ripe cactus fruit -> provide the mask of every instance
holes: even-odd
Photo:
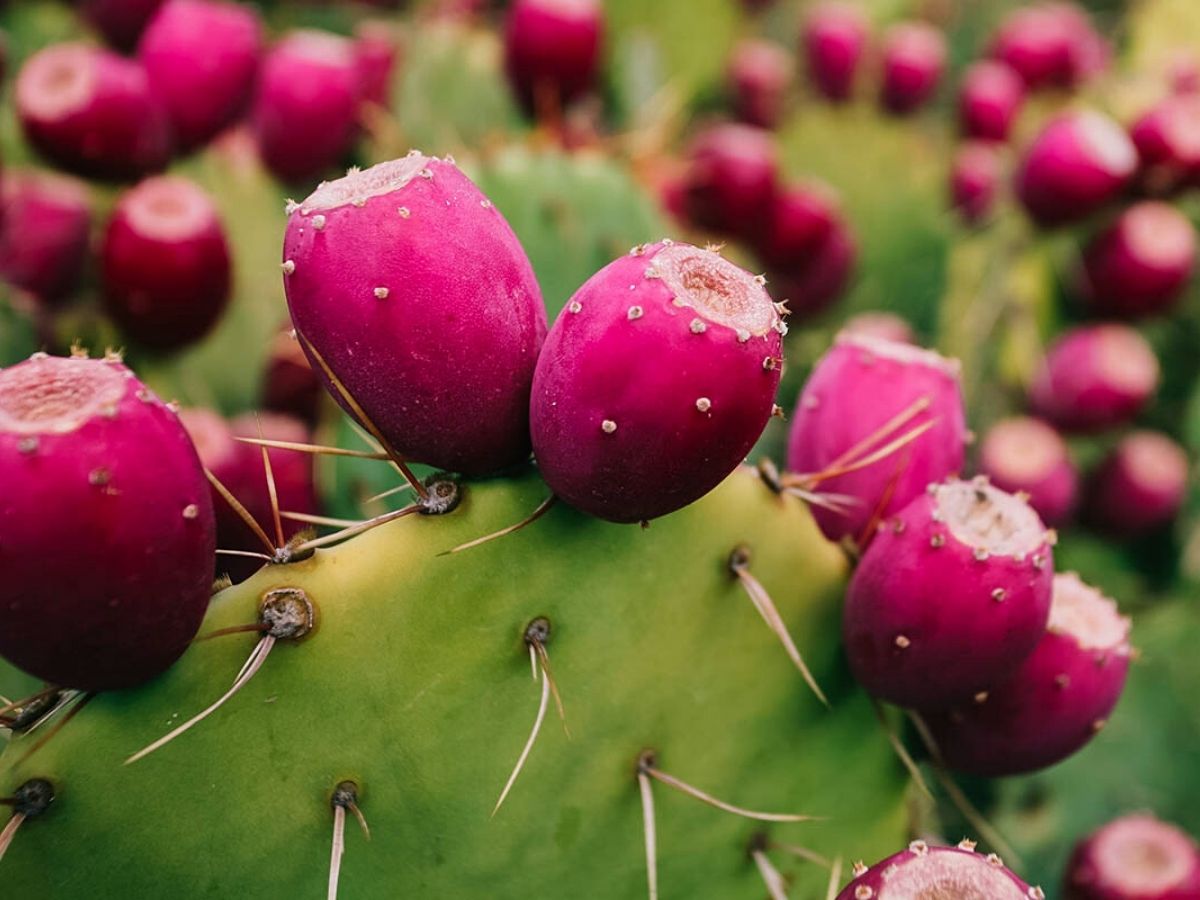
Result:
[[[1188,900],[1200,896],[1200,848],[1193,839],[1179,828],[1144,812],[1119,817],[1102,826],[1077,845],[1068,864],[1063,891],[1065,900]]]
[[[78,175],[115,180],[130,180],[164,168],[169,158],[171,146],[167,113],[151,89],[144,69],[138,63],[104,50],[79,43],[64,43],[50,46],[29,57],[18,74],[15,91],[16,109],[26,138],[40,154],[55,165]]]
[[[828,0],[812,8],[805,20],[801,36],[802,50],[811,83],[822,96],[833,102],[844,102],[851,98],[858,69],[867,43],[869,26],[866,17],[856,5]]]
[[[843,332],[888,341],[911,344],[915,343],[915,336],[911,325],[902,317],[894,313],[883,311],[868,311],[851,316],[843,325]]]
[[[1126,133],[1112,120],[1094,110],[1062,113],[1048,123],[1025,152],[1015,179],[1016,193],[1030,216],[1040,225],[1050,227],[1077,221],[1098,210],[1116,197],[1129,181],[1137,168],[1137,152]]]
[[[989,52],[990,56],[1005,63],[1018,73],[1031,90],[1054,87],[1071,88],[1105,68],[1110,52],[1107,42],[1096,31],[1086,13],[1074,4],[1057,2],[1040,4],[1017,9],[1006,18],[994,37]]]
[[[191,641],[207,608],[214,562],[214,521],[208,488],[193,446],[174,414],[115,359],[52,358],[41,354],[0,372],[0,480],[7,486],[0,514],[0,560],[6,575],[0,591],[0,652],[12,663],[53,684],[93,691],[129,687],[156,676],[175,661]],[[46,510],[69,510],[71,514],[46,517]]]
[[[842,333],[816,366],[797,401],[788,442],[788,469],[814,478],[814,490],[846,502],[834,508],[816,507],[813,512],[823,533],[832,540],[868,538],[873,522],[899,511],[931,484],[961,470],[967,433],[958,364],[928,350],[868,336]]]
[[[1135,122],[1131,130],[1131,137],[1139,155],[1142,185],[1149,191],[1156,194],[1167,194],[1200,182],[1200,95],[1184,94],[1167,98],[1149,110]]]
[[[1034,412],[1064,430],[1079,432],[1096,431],[1128,422],[1138,414],[1156,390],[1159,377],[1159,365],[1151,347],[1137,331],[1124,325],[1106,323],[1081,326],[1064,333],[1048,348],[1045,359],[1030,388],[1030,401]]]
[[[1089,520],[1112,534],[1129,538],[1168,525],[1181,507],[1186,494],[1188,478],[1188,460],[1182,448],[1165,435],[1150,431],[1135,431],[1122,438],[1090,478],[1087,511]]]
[[[1012,677],[956,709],[930,716],[928,722],[942,758],[950,768],[973,775],[991,777],[1028,773],[1054,764],[1077,752],[1101,730],[1123,691],[1132,651],[1129,642],[1130,621],[1120,615],[1115,602],[1081,581],[1073,572],[1055,575],[1048,628],[1035,649]]]
[[[1197,245],[1195,230],[1187,218],[1168,203],[1145,201],[1130,206],[1108,227],[1092,239],[1084,251],[1081,290],[1086,301],[1097,313],[1132,318],[1166,312],[1175,305],[1191,277],[1194,268]]]
[[[767,266],[774,268],[795,268],[817,253],[822,244],[829,238],[834,220],[838,215],[835,199],[824,186],[815,184],[797,184],[784,187],[772,192],[765,217],[757,226],[753,240],[755,252]]]
[[[689,148],[689,163],[685,184],[685,209],[696,226],[723,234],[748,235],[758,228],[770,208],[775,191],[778,171],[777,150],[773,136],[768,131],[741,124],[721,124],[709,128],[697,135]]]
[[[665,242],[639,248],[609,264],[584,284],[556,320],[540,356],[534,378],[530,421],[535,455],[544,478],[557,495],[578,509],[614,522],[645,521],[679,509],[713,489],[745,458],[770,418],[781,372],[784,320],[759,280],[710,250]]]
[[[776,43],[767,40],[749,39],[736,45],[731,55],[727,72],[727,79],[735,113],[739,120],[753,126],[770,129],[778,125],[783,114],[787,92],[792,76],[792,61],[787,52]]]
[[[135,48],[143,31],[156,12],[163,4],[164,0],[84,0],[80,5],[83,17],[95,27],[112,47],[124,52],[130,52]]]
[[[397,452],[408,459],[471,475],[492,472],[522,461],[529,452],[528,417],[530,383],[547,324],[539,289],[524,250],[500,213],[453,162],[414,153],[323,185],[291,211],[284,243],[284,284],[293,320],[318,371],[338,402],[350,407],[342,388]]]
[[[262,52],[262,26],[253,8],[223,0],[169,0],[153,17],[138,45],[138,57],[146,71],[152,91],[160,98],[169,117],[178,149],[187,152],[206,143],[237,118],[248,103]]]
[[[770,270],[775,292],[782,297],[794,314],[801,318],[810,318],[824,311],[843,294],[854,270],[858,254],[857,244],[847,223],[838,216],[831,221],[828,235],[808,255],[797,258],[789,265],[775,267]]]
[[[596,78],[604,32],[603,10],[598,0],[516,0],[508,13],[504,31],[505,67],[514,92],[528,111],[539,111],[545,106],[552,108],[563,106],[590,90]]]
[[[993,145],[980,141],[969,141],[960,146],[953,158],[951,169],[951,202],[967,223],[978,223],[988,218],[994,205],[999,184],[1001,180],[1002,166],[1000,154]]]
[[[126,335],[144,346],[161,350],[173,349],[195,342],[213,327],[227,304],[231,278],[229,249],[213,202],[199,186],[179,176],[157,176],[144,181],[121,197],[107,226],[101,250],[106,308]]]
[[[0,184],[3,207],[3,221],[0,225],[0,276],[9,283],[28,291],[44,302],[53,303],[63,300],[75,291],[83,274],[88,252],[91,211],[91,203],[86,186],[70,178],[33,170],[11,170],[5,172]]]
[[[1048,526],[1059,526],[1069,518],[1075,509],[1078,493],[1078,476],[1064,440],[1053,427],[1036,418],[1017,416],[999,421],[990,428],[982,441],[979,458],[979,471],[1001,490],[1027,495],[1029,503]]]
[[[1012,675],[1033,651],[1045,630],[1051,604],[1052,536],[1025,500],[994,488],[981,478],[972,481],[948,480],[927,490],[883,524],[864,554],[848,588],[843,620],[843,638],[850,666],[859,682],[874,696],[904,706],[927,710],[945,708],[993,687]]]
[[[263,376],[260,397],[262,409],[291,416],[313,426],[317,424],[322,387],[319,379],[309,363],[288,323],[288,327],[280,332],[273,338]]]
[[[1011,67],[1003,63],[991,60],[982,60],[971,65],[964,74],[958,99],[958,113],[961,131],[966,137],[980,140],[1007,141],[1014,123],[1023,105],[1025,97],[1024,83]]]
[[[853,880],[837,895],[837,900],[941,900],[1045,900],[1041,888],[1031,887],[1006,868],[995,854],[985,856],[975,852],[975,843],[965,840],[956,847],[930,846],[923,841],[913,841],[906,850],[888,857],[869,867],[860,862],[855,865]]]
[[[355,30],[354,47],[359,75],[360,94],[362,101],[385,107],[390,107],[392,77],[399,53],[399,39],[392,26],[387,21],[373,20],[361,23]]]
[[[945,38],[939,29],[924,22],[903,22],[891,27],[884,36],[882,50],[882,81],[880,99],[884,109],[895,114],[908,114],[923,106],[933,95],[943,74],[946,58]]]

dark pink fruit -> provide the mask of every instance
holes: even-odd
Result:
[[[1195,230],[1187,218],[1170,205],[1161,202],[1145,201],[1129,207],[1109,227],[1092,239],[1085,250],[1080,291],[1091,308],[1099,314],[1133,318],[1169,311],[1178,301],[1192,274],[1197,250]]]
[[[263,409],[292,416],[312,426],[317,425],[322,387],[319,379],[309,363],[288,323],[288,327],[276,335],[272,342],[262,381],[261,402]]]
[[[884,311],[868,311],[853,316],[846,321],[843,326],[844,333],[893,342],[912,344],[916,342],[914,333],[910,324],[899,315]]]
[[[1131,136],[1137,150],[1141,166],[1140,179],[1146,190],[1156,194],[1169,194],[1191,185],[1200,184],[1200,94],[1185,94],[1164,99],[1138,119],[1131,130]]]
[[[994,38],[990,50],[991,57],[1009,65],[1031,89],[1052,87],[1067,88],[1074,86],[1107,67],[1110,51],[1106,41],[1096,32],[1088,17],[1079,7],[1069,3],[1043,3],[1017,9],[1005,19]]]
[[[837,900],[1044,900],[1045,895],[1040,888],[1031,887],[1006,868],[995,854],[984,855],[974,852],[975,844],[965,840],[956,847],[929,846],[923,841],[913,841],[907,850],[893,855],[869,867],[860,862],[855,864],[853,880],[837,895]]]
[[[959,147],[954,156],[951,171],[951,202],[966,222],[974,224],[986,220],[991,214],[1002,175],[1002,162],[1000,154],[995,145],[979,141],[968,141]]]
[[[735,113],[740,120],[751,125],[769,129],[777,126],[783,114],[785,100],[792,76],[792,62],[788,53],[779,45],[771,41],[757,39],[741,41],[733,50],[726,73]]]
[[[861,335],[842,333],[816,366],[798,400],[793,416],[788,446],[788,468],[793,472],[812,476],[846,469],[927,425],[929,429],[901,447],[860,468],[818,480],[813,490],[846,500],[843,510],[814,507],[813,513],[824,534],[833,541],[848,537],[864,540],[873,522],[901,510],[931,484],[961,470],[967,433],[957,362],[913,346]]]
[[[689,216],[697,226],[724,234],[745,235],[759,227],[770,207],[775,190],[778,169],[776,143],[770,132],[750,126],[738,124],[722,124],[705,129],[691,143],[685,187],[685,203]]]
[[[391,89],[393,73],[399,53],[399,40],[393,27],[387,21],[367,21],[356,27],[354,49],[359,73],[360,95],[363,101],[387,108],[391,102]]]
[[[812,84],[820,94],[830,101],[843,102],[849,99],[853,91],[857,73],[867,42],[869,26],[865,16],[857,5],[835,0],[827,0],[812,8],[805,20],[802,33],[802,52]]]
[[[1180,829],[1147,813],[1138,813],[1115,819],[1095,831],[1077,845],[1068,864],[1064,886],[1064,900],[1195,900],[1200,897],[1200,849],[1195,840]]]
[[[604,32],[603,8],[596,0],[515,0],[508,14],[504,32],[506,71],[515,93],[528,110],[540,110],[544,105],[563,106],[590,90],[596,78]]]
[[[1025,98],[1025,86],[1021,78],[1006,64],[990,60],[983,60],[970,65],[963,77],[958,100],[958,112],[961,130],[964,136],[981,140],[1007,141]]]
[[[161,673],[185,650],[198,628],[209,601],[214,563],[214,519],[207,484],[191,442],[173,412],[116,360],[63,359],[36,355],[28,361],[0,371],[0,482],[5,485],[0,517],[0,653],[17,666],[51,683],[88,691],[130,687]]]
[[[1038,135],[1022,159],[1015,184],[1017,194],[1030,216],[1042,226],[1061,225],[1083,219],[1116,198],[1129,181],[1137,168],[1137,152],[1126,133],[1112,120],[1094,111],[1067,112],[1051,120]]]
[[[1129,642],[1130,622],[1120,615],[1115,602],[1082,582],[1074,573],[1055,575],[1048,627],[1037,646],[1013,676],[950,712],[931,714],[927,720],[943,759],[950,768],[972,775],[992,777],[1029,773],[1053,765],[1078,751],[1102,729],[1123,692],[1132,652]]]
[[[774,293],[786,302],[790,310],[800,319],[809,319],[824,311],[845,292],[857,260],[857,245],[847,223],[839,217],[832,220],[828,235],[807,254],[796,258],[790,264],[773,267],[770,272]]]
[[[895,114],[907,114],[924,105],[933,95],[944,71],[946,55],[945,39],[941,31],[931,25],[921,22],[903,22],[889,28],[883,39],[882,54],[882,84],[880,98],[885,109]]]
[[[530,384],[547,323],[540,292],[527,257],[506,221],[474,184],[450,161],[415,153],[323,185],[291,212],[284,244],[285,288],[295,327],[396,450],[410,460],[469,474],[488,473],[523,461],[529,453],[528,414]]]
[[[1034,412],[1061,428],[1070,431],[1096,431],[1122,424],[1134,418],[1146,404],[1157,388],[1159,373],[1157,358],[1144,338],[1134,329],[1119,324],[1098,324],[1078,327],[1064,333],[1048,348],[1045,360],[1030,389],[1030,400]]]
[[[85,185],[72,179],[50,173],[31,170],[8,170],[0,181],[3,201],[3,223],[0,227],[0,277],[11,284],[28,291],[44,302],[52,303],[60,301],[72,294],[78,286],[87,260],[91,212],[91,202]]]
[[[1070,458],[1066,443],[1055,429],[1039,419],[1019,416],[1001,420],[991,427],[983,439],[979,456],[979,471],[997,487],[1008,492],[1026,495],[1029,503],[1047,525],[1058,526],[1064,523],[1074,511],[1078,496],[1078,474]]]
[[[205,144],[236,119],[248,105],[263,48],[262,27],[257,14],[251,7],[222,0],[169,0],[153,18],[139,42],[138,57],[146,71],[152,91],[160,98],[170,119],[178,149],[186,152]]]
[[[1088,513],[1090,521],[1112,534],[1124,537],[1136,536],[1169,524],[1180,510],[1186,494],[1188,478],[1188,460],[1182,448],[1165,435],[1149,431],[1136,431],[1124,437],[1092,476],[1089,483]]]
[[[834,195],[826,186],[813,183],[786,186],[772,192],[768,202],[766,214],[756,227],[753,242],[755,251],[768,267],[794,269],[811,259],[829,238],[838,212]]]
[[[162,169],[169,160],[171,145],[166,111],[152,91],[142,65],[105,50],[74,42],[49,46],[30,57],[19,71],[15,91],[16,108],[25,136],[40,154],[60,168],[89,177],[119,180],[132,179]]]
[[[556,495],[587,513],[615,522],[645,521],[682,508],[714,488],[744,459],[770,418],[781,369],[783,320],[759,280],[715,253],[688,245],[666,242],[638,248],[602,269],[579,289],[552,328],[537,364],[531,406],[531,427],[535,456],[543,476]]]
[[[211,199],[199,186],[179,176],[159,176],[140,183],[120,199],[108,224],[101,251],[106,309],[129,338],[149,348],[176,349],[198,340],[216,324],[228,301],[231,279],[230,256],[223,229]]]
[[[82,14],[104,37],[107,42],[116,49],[126,52],[132,51],[136,46],[140,35],[164,0],[85,0],[80,4]]]

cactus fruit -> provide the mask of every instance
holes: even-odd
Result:
[[[1078,492],[1078,474],[1070,458],[1065,441],[1053,427],[1036,418],[1017,416],[997,421],[984,436],[979,452],[979,470],[997,487],[1007,492],[1025,494],[1030,504],[1046,524],[1052,527],[1062,525],[1075,510]]]
[[[312,425],[316,425],[322,390],[321,383],[300,346],[296,336],[290,328],[281,331],[273,338],[261,385],[260,402],[264,410],[288,415]]]
[[[908,114],[927,103],[936,90],[945,68],[946,56],[945,39],[940,30],[931,25],[920,22],[902,22],[891,27],[884,35],[882,49],[882,81],[880,99],[884,109],[895,114]]]
[[[1024,82],[1007,64],[989,60],[982,60],[971,65],[963,75],[958,101],[958,113],[961,132],[967,137],[980,140],[1007,141],[1025,98]]]
[[[851,97],[860,63],[867,44],[869,25],[858,5],[830,0],[812,8],[804,22],[802,36],[802,53],[812,85],[823,97],[832,102],[845,102]]]
[[[911,325],[903,318],[897,314],[883,311],[868,311],[849,317],[842,328],[845,333],[900,343],[915,344],[915,337]]]
[[[84,0],[80,5],[84,18],[94,26],[111,46],[120,51],[129,52],[135,48],[143,31],[156,12],[163,4],[165,0]]]
[[[995,34],[989,53],[991,57],[1005,63],[1018,73],[1030,89],[1074,87],[1106,66],[1109,52],[1106,41],[1096,32],[1086,13],[1071,3],[1053,2],[1019,8],[1009,15]]]
[[[1002,175],[1002,162],[999,152],[991,144],[981,141],[968,141],[960,146],[953,158],[951,169],[951,202],[966,222],[974,224],[987,219],[992,212]]]
[[[595,80],[602,47],[604,28],[603,7],[595,0],[516,0],[509,11],[504,32],[506,71],[515,93],[527,110],[540,111],[547,102],[553,107],[564,106],[588,91]]]
[[[782,365],[783,319],[759,280],[713,252],[686,245],[666,242],[638,248],[601,270],[580,288],[551,329],[534,374],[530,422],[537,465],[555,494],[581,510],[614,522],[642,522],[679,509],[711,490],[745,458],[771,416]]]
[[[926,490],[882,526],[861,559],[848,588],[843,621],[843,638],[850,666],[859,682],[873,695],[899,705],[928,710],[944,708],[995,687],[1012,674],[1033,651],[1045,630],[1051,603],[1053,537],[1027,503],[980,480],[951,480]]]
[[[765,40],[744,40],[734,47],[728,64],[727,79],[735,114],[739,120],[753,126],[770,129],[778,126],[782,117],[792,73],[792,61],[787,52],[776,43]]]
[[[196,633],[209,601],[214,561],[214,523],[207,485],[193,446],[174,414],[115,359],[36,357],[0,372],[0,480],[6,485],[4,506],[0,510],[0,556],[6,576],[0,592],[0,652],[14,664],[54,684],[91,691],[134,686],[162,672],[178,658]]]
[[[1131,137],[1138,153],[1141,169],[1140,180],[1149,191],[1156,194],[1167,194],[1200,182],[1200,97],[1192,93],[1168,98],[1151,108],[1136,121],[1131,130]]]
[[[1149,814],[1139,813],[1124,816],[1109,822],[1081,841],[1075,849],[1068,865],[1063,891],[1064,900],[1188,900],[1200,896],[1200,846],[1182,830]]]
[[[794,268],[819,252],[820,247],[829,237],[837,212],[831,192],[822,185],[798,184],[780,188],[772,193],[764,219],[757,225],[753,244],[756,254],[769,268]]]
[[[776,188],[778,170],[777,149],[772,135],[764,130],[741,124],[721,124],[709,128],[697,135],[689,149],[689,162],[685,187],[685,208],[690,219],[698,226],[721,234],[747,235],[760,226],[771,205]]]
[[[1040,888],[1030,887],[1004,866],[999,857],[975,852],[975,843],[965,840],[956,847],[930,846],[920,840],[911,843],[906,850],[888,857],[869,867],[860,862],[855,865],[854,878],[836,898],[842,900],[939,900],[1043,900],[1045,896]]]
[[[547,324],[539,289],[523,249],[499,212],[453,162],[415,153],[323,185],[291,212],[284,243],[285,288],[293,320],[309,355],[336,399],[355,416],[369,420],[382,438],[405,458],[466,474],[489,473],[520,462],[529,454],[528,415],[530,383]]]
[[[827,238],[819,244],[810,255],[798,259],[789,265],[770,269],[775,292],[782,297],[798,318],[808,319],[824,311],[844,293],[852,275],[858,258],[857,244],[849,227],[843,219],[836,217],[832,220]]]
[[[359,92],[362,100],[385,108],[391,105],[391,87],[393,74],[399,53],[399,42],[394,30],[388,23],[381,21],[369,21],[361,23],[356,29],[354,36],[354,47],[359,75]]]
[[[55,303],[71,295],[79,284],[87,260],[91,213],[91,203],[86,186],[69,178],[50,173],[31,170],[11,170],[4,173],[0,189],[3,205],[3,218],[0,224],[0,276],[10,284],[28,291],[43,302]]]
[[[1122,438],[1090,478],[1087,511],[1089,520],[1108,532],[1120,536],[1136,536],[1169,524],[1181,507],[1187,491],[1188,475],[1188,459],[1182,448],[1165,435],[1150,431],[1134,431]]]

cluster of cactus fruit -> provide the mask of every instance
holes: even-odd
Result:
[[[575,254],[591,275],[552,297],[526,246],[537,227],[549,259],[567,238],[496,198],[527,193],[495,164],[414,149],[316,183],[356,153],[393,146],[393,88],[402,67],[397,18],[354,18],[353,37],[305,27],[272,37],[257,6],[225,0],[85,1],[78,12],[112,49],[81,38],[35,49],[18,69],[11,99],[25,144],[51,168],[4,171],[0,274],[32,316],[42,349],[0,370],[0,658],[43,684],[28,696],[1,697],[0,895],[19,897],[390,896],[453,897],[826,896],[832,900],[1037,900],[1046,897],[958,781],[1037,773],[1079,753],[1116,715],[1136,653],[1124,599],[1055,561],[1059,533],[1081,521],[1118,543],[1163,533],[1186,503],[1190,461],[1163,432],[1126,429],[1151,409],[1164,372],[1137,323],[1174,312],[1189,288],[1197,248],[1187,192],[1200,184],[1200,56],[1125,127],[1087,106],[1048,113],[1023,142],[1010,182],[1026,229],[1080,228],[1077,262],[1063,284],[1084,319],[1051,341],[1021,391],[1021,415],[992,416],[975,453],[960,361],[919,345],[907,321],[888,312],[856,316],[826,339],[832,309],[864,262],[850,213],[827,184],[790,178],[781,132],[793,101],[792,55],[773,39],[744,39],[730,51],[724,93],[733,116],[694,133],[681,160],[634,166],[683,236],[651,238],[639,197]],[[960,79],[950,202],[977,234],[1005,224],[1001,185],[1032,94],[1083,91],[1108,76],[1113,48],[1074,4],[1045,2],[1010,13]],[[259,408],[226,418],[196,388],[183,409],[152,386],[180,351],[215,342],[239,304],[237,276],[246,256],[195,173],[196,158],[216,152],[305,191],[268,230],[279,257],[268,264],[291,318],[253,373]],[[536,123],[534,142],[592,153],[606,141],[597,90],[612,27],[599,0],[513,0],[496,42],[515,106]],[[932,109],[950,62],[946,35],[931,21],[895,21],[875,38],[865,6],[826,1],[807,7],[797,41],[811,95],[844,108],[865,90],[895,128]],[[1060,879],[1063,900],[1200,899],[1200,847],[1178,827],[1133,810],[1080,840]],[[580,169],[520,149],[515,164],[531,182],[558,163],[565,204],[588,196]],[[480,4],[437,1],[414,28],[487,21]],[[765,428],[792,403],[786,373],[804,372],[778,461],[763,454]],[[79,179],[118,185],[93,248],[93,188]],[[1085,479],[1077,472],[1077,435],[1108,440]],[[80,317],[71,306],[94,280],[99,303]],[[788,323],[821,349],[807,367]],[[983,842],[950,838],[935,808]]]

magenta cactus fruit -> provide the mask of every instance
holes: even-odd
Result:
[[[508,14],[504,30],[505,67],[514,92],[528,111],[565,105],[590,90],[596,78],[604,32],[603,6],[596,0],[515,0]]]
[[[804,22],[801,39],[803,56],[812,86],[826,99],[835,102],[846,102],[851,96],[858,71],[867,43],[869,27],[866,17],[858,7],[849,3],[828,0],[812,8]]]
[[[838,216],[831,221],[828,235],[807,254],[794,258],[790,264],[771,267],[770,274],[776,295],[782,297],[796,317],[808,319],[824,311],[844,293],[853,273],[858,253],[857,243],[847,223]]]
[[[884,311],[868,311],[851,316],[843,325],[843,332],[850,334],[887,341],[909,344],[916,342],[912,327],[906,320],[897,314]]]
[[[291,212],[284,244],[283,281],[296,330],[325,366],[312,362],[329,387],[325,365],[397,452],[412,460],[467,474],[488,473],[522,461],[529,453],[528,415],[530,384],[547,323],[540,292],[526,254],[502,215],[453,162],[414,153],[323,185]],[[332,389],[333,397],[346,406],[341,390]]]
[[[105,50],[79,43],[64,43],[47,47],[28,58],[18,74],[15,91],[16,109],[26,138],[41,155],[60,168],[84,176],[116,180],[133,179],[163,168],[170,157],[171,144],[167,114],[152,90],[142,65]]]
[[[0,478],[6,486],[0,513],[0,562],[6,575],[0,590],[0,654],[19,667],[54,684],[88,691],[133,686],[162,672],[184,651],[199,627],[209,599],[214,562],[214,519],[206,481],[190,440],[174,414],[115,359],[52,358],[41,354],[0,372]],[[46,515],[67,510],[70,515]]]
[[[635,250],[603,268],[580,288],[554,324],[537,364],[531,406],[531,427],[535,456],[545,481],[560,498],[583,511],[614,522],[646,521],[683,507],[713,489],[744,459],[770,418],[781,371],[784,322],[760,280],[710,251],[666,241]]]
[[[1137,152],[1126,133],[1113,121],[1100,113],[1088,110],[1064,113],[1051,120],[1037,136],[1023,157],[1015,181],[1016,192],[1029,215],[1040,225],[1050,227],[1077,221],[1096,211],[1115,198],[1127,184],[1137,168]]]
[[[124,52],[133,51],[143,31],[156,12],[163,4],[164,0],[84,0],[80,5],[83,17],[94,26],[111,46]]]
[[[50,173],[30,170],[6,171],[0,182],[0,197],[3,203],[3,222],[0,226],[0,277],[11,284],[28,291],[43,302],[55,303],[71,295],[79,284],[87,259],[91,213],[91,204],[86,186],[72,179]]]
[[[776,43],[765,40],[744,40],[734,47],[728,66],[727,78],[736,116],[742,121],[753,126],[770,129],[779,125],[792,75],[792,61],[786,51]]]
[[[189,151],[206,143],[241,115],[249,100],[263,48],[262,28],[257,14],[251,7],[222,0],[168,0],[149,23],[138,47],[138,57],[146,71],[152,89],[165,106],[179,150]]]
[[[1019,75],[1030,89],[1072,87],[1107,67],[1110,51],[1107,43],[1096,31],[1086,13],[1072,3],[1042,3],[1017,9],[1006,18],[994,37],[989,52],[991,57],[1008,65]]]
[[[930,846],[923,841],[913,841],[907,849],[868,867],[860,862],[854,866],[854,879],[836,896],[838,900],[947,900],[1045,900],[1041,888],[1031,887],[1006,868],[995,854],[984,855],[975,852],[975,843],[965,840],[956,847]]]
[[[1080,291],[1090,307],[1100,314],[1134,318],[1168,311],[1176,304],[1192,275],[1197,251],[1195,230],[1187,218],[1170,205],[1155,201],[1144,201],[1129,207],[1107,228],[1092,239],[1084,253]]]
[[[1048,526],[1059,526],[1066,522],[1074,511],[1078,497],[1078,473],[1070,458],[1065,441],[1053,427],[1036,418],[1018,416],[1000,420],[989,429],[982,442],[979,455],[979,470],[997,487],[1008,492],[1026,495],[1029,503]]]
[[[684,199],[689,218],[699,227],[726,234],[745,235],[759,227],[770,208],[776,188],[778,165],[775,140],[769,132],[743,124],[721,124],[709,128],[697,135],[690,147]]]
[[[865,542],[874,522],[901,510],[930,484],[962,470],[967,431],[957,362],[911,345],[843,332],[816,366],[796,404],[789,435],[787,465],[791,471],[812,477],[815,491],[846,501],[833,508],[814,506],[813,513],[823,533],[832,541],[848,537]],[[904,440],[893,452],[878,453]]]
[[[1088,836],[1077,845],[1068,864],[1063,889],[1064,900],[1192,900],[1200,896],[1200,849],[1195,840],[1180,829],[1147,813],[1135,813],[1110,821]]]
[[[940,753],[950,769],[987,778],[1032,772],[1053,765],[1078,751],[1102,729],[1123,692],[1132,651],[1129,641],[1130,622],[1119,614],[1116,603],[1080,580],[1073,572],[1055,575],[1048,627],[1037,646],[1012,677],[950,712],[933,714],[927,719]]]
[[[278,178],[291,183],[308,182],[335,167],[350,152],[358,131],[358,112],[361,85],[359,65],[352,40],[319,30],[292,31],[265,53],[251,112],[252,125],[264,163]]]
[[[964,74],[958,99],[958,113],[961,132],[967,137],[980,140],[1007,141],[1025,98],[1025,84],[1010,66],[993,60],[982,60],[971,65]]]
[[[843,641],[853,674],[870,694],[899,705],[926,710],[946,708],[996,686],[1012,675],[1034,650],[1046,628],[1051,602],[1053,536],[1026,502],[977,478],[971,481],[952,479],[931,487],[882,524],[850,581],[843,618]]]
[[[106,309],[130,338],[146,347],[163,350],[181,347],[198,340],[214,326],[224,309],[229,296],[231,273],[229,249],[213,202],[199,186],[179,176],[158,176],[139,183],[120,199],[107,226],[101,251]]]
[[[896,114],[910,113],[922,106],[933,96],[944,71],[946,59],[945,38],[939,29],[924,22],[903,22],[891,27],[884,36],[882,50],[882,82],[880,99],[884,109]]]
[[[952,203],[966,222],[974,224],[986,220],[993,209],[1002,174],[1002,161],[998,151],[994,145],[980,141],[968,141],[959,147],[952,161],[950,190]]]
[[[311,425],[316,425],[320,406],[320,398],[323,392],[321,383],[300,346],[288,322],[288,327],[277,334],[272,341],[263,375],[261,390],[261,405],[263,409],[293,417]]]
[[[1166,194],[1200,183],[1200,94],[1184,94],[1167,98],[1150,109],[1135,122],[1131,130],[1131,136],[1138,153],[1141,169],[1140,178],[1144,187],[1154,194]]]
[[[392,26],[384,21],[366,21],[356,28],[354,38],[354,49],[359,75],[359,90],[362,101],[387,108],[391,101],[391,82],[399,51],[399,40]]]
[[[1137,331],[1125,325],[1106,323],[1079,327],[1066,331],[1048,348],[1044,362],[1031,385],[1030,400],[1034,412],[1064,430],[1075,432],[1096,431],[1122,424],[1134,418],[1148,402],[1158,386],[1159,365],[1151,347]]]
[[[765,217],[756,227],[753,241],[755,251],[765,264],[774,268],[795,268],[812,257],[830,237],[838,212],[835,199],[828,189],[818,184],[797,184],[779,188],[770,195]]]
[[[1087,510],[1089,520],[1106,531],[1121,537],[1133,537],[1167,525],[1175,518],[1185,498],[1188,479],[1188,461],[1184,450],[1167,436],[1151,431],[1135,431],[1122,438],[1090,478]]]

